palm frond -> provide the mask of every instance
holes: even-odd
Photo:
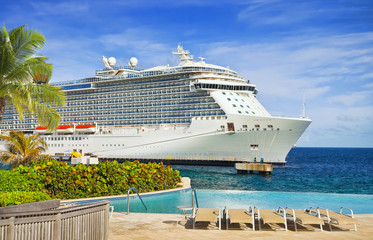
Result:
[[[23,63],[16,64],[16,66],[10,71],[6,77],[5,81],[15,81],[26,84],[27,83],[33,83],[34,76],[38,75],[42,75],[46,76],[48,80],[49,80],[52,74],[53,66],[53,65],[44,61],[48,59],[45,57],[31,57],[22,62]]]
[[[60,91],[61,87],[52,86],[48,84],[30,84],[26,86],[28,91],[30,92],[33,97],[36,97],[35,101],[36,100],[52,106],[59,107],[61,107],[65,105],[65,97],[64,92]]]
[[[24,112],[33,116],[37,115],[40,125],[47,125],[48,129],[52,130],[56,128],[61,118],[57,111],[49,107],[62,107],[65,103],[65,97],[58,87],[54,87],[47,84],[35,84],[34,79],[42,79],[48,82],[52,74],[53,68],[52,64],[46,62],[48,58],[44,56],[36,56],[38,52],[44,45],[45,38],[40,32],[26,28],[24,25],[7,32],[4,25],[0,30],[0,98],[4,99],[5,103],[12,104],[16,109],[19,114],[19,118],[23,119]]]
[[[12,163],[12,165],[16,165],[21,163],[26,164],[33,160],[37,159],[41,154],[41,153],[45,151],[46,144],[44,140],[37,134],[32,135],[27,137],[21,132],[17,132],[11,129],[8,136],[0,136],[0,140],[1,139],[7,142],[7,151],[0,151],[0,160],[3,161]]]
[[[39,102],[33,102],[34,106],[33,108],[38,119],[39,124],[47,127],[48,130],[54,130],[58,127],[59,123],[62,118],[59,113],[55,110],[51,108],[50,108],[43,104]]]
[[[39,31],[26,28],[24,24],[23,26],[17,28],[11,31],[9,34],[13,46],[14,52],[14,54],[18,61],[22,61],[21,62],[25,60],[31,56],[36,54],[44,45],[45,38],[44,37]]]
[[[4,25],[0,30],[0,40],[1,38],[0,45],[0,81],[3,82],[4,78],[11,69],[15,66],[16,58],[13,53],[14,53],[13,48],[11,42],[9,38],[9,35]]]

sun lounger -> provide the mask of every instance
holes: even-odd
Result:
[[[288,218],[290,218],[294,223],[295,231],[297,231],[297,222],[298,222],[303,225],[319,225],[320,227],[320,231],[324,231],[323,230],[324,221],[318,217],[304,211],[305,210],[297,209],[286,208],[284,209],[280,208],[279,210]]]
[[[241,224],[242,223],[246,224],[247,223],[252,224],[252,230],[255,231],[255,225],[254,212],[253,212],[251,207],[250,206],[249,210],[245,209],[225,209],[226,223],[226,227],[227,231],[229,227],[228,225],[233,223],[237,223]]]
[[[287,225],[286,216],[283,216],[279,213],[272,209],[261,209],[255,208],[255,212],[257,215],[259,222],[259,230],[261,230],[261,222],[262,220],[263,224],[284,224],[284,228],[283,230],[287,231]]]
[[[221,213],[220,209],[202,208],[194,208],[192,217],[193,219],[193,230],[195,227],[195,223],[198,222],[218,222],[219,228],[220,231],[221,227]]]
[[[310,213],[317,214],[317,211],[319,211],[321,217],[325,219],[329,226],[330,231],[332,231],[332,224],[340,226],[341,225],[354,225],[354,229],[348,229],[351,230],[357,231],[357,224],[359,223],[357,219],[354,218],[353,212],[351,209],[347,208],[341,207],[339,213],[331,210],[319,208],[311,208],[308,210]],[[350,211],[350,215],[344,214],[342,213],[343,209],[349,210]]]

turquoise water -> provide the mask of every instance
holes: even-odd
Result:
[[[247,191],[225,190],[205,190],[197,189],[199,207],[212,208],[223,208],[226,206],[229,208],[247,208],[250,206],[255,206],[259,208],[272,209],[276,209],[280,206],[293,208],[304,209],[311,207],[321,207],[333,210],[338,211],[341,206],[353,209],[354,213],[359,214],[373,213],[373,195],[349,194],[304,193],[290,192]],[[191,206],[192,199],[190,190],[181,192],[142,198],[148,209],[148,213],[181,213],[181,211],[177,210],[177,206]],[[130,199],[130,212],[146,212],[138,197]],[[127,203],[126,199],[121,199],[117,200],[111,200],[111,204],[117,212],[127,211]]]

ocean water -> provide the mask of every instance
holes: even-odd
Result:
[[[272,191],[281,192],[308,192],[331,193],[366,194],[373,194],[373,148],[293,148],[288,155],[286,160],[287,162],[286,166],[275,166],[272,175],[266,176],[254,174],[237,174],[233,167],[190,166],[173,165],[173,168],[180,171],[181,176],[191,178],[192,187],[199,189],[222,190]]]

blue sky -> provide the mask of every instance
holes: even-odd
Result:
[[[8,29],[24,24],[42,32],[46,38],[46,45],[41,54],[48,56],[54,65],[52,82],[78,79],[93,76],[95,70],[103,67],[100,57],[116,57],[118,65],[125,65],[130,57],[136,57],[140,60],[138,66],[144,68],[167,64],[176,65],[179,59],[170,53],[177,48],[177,44],[181,44],[193,54],[195,58],[201,56],[206,58],[206,62],[229,67],[256,85],[259,90],[258,98],[271,114],[278,116],[286,116],[299,117],[302,109],[302,97],[306,95],[306,114],[314,121],[299,141],[297,146],[344,147],[373,147],[373,1],[369,0],[364,1],[354,0],[347,1],[327,0],[313,1],[305,0],[289,1],[267,0],[242,1],[194,0],[188,1],[178,0],[144,1],[140,0],[122,1],[21,1],[17,0],[9,1],[1,0],[0,23],[5,24]]]

